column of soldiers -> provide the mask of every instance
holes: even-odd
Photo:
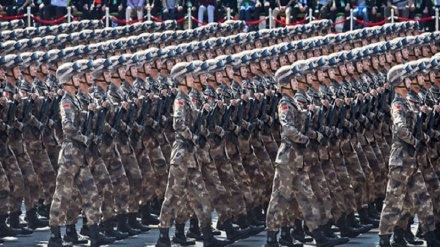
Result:
[[[255,32],[159,49],[150,47],[151,43],[140,46],[119,40],[114,47],[120,50],[114,54],[138,52],[101,59],[76,61],[78,54],[84,58],[103,56],[105,48],[91,49],[92,45],[41,54],[3,56],[6,76],[23,63],[23,74],[31,72],[29,61],[51,60],[49,71],[59,71],[56,76],[64,91],[53,93],[52,97],[60,96],[58,107],[62,117],[42,126],[38,110],[42,105],[25,103],[38,100],[38,95],[15,96],[24,110],[34,106],[37,113],[21,112],[15,120],[40,130],[47,127],[62,130],[60,158],[52,170],[58,170],[57,185],[50,210],[51,246],[62,245],[59,226],[66,222],[69,227],[66,235],[76,235],[74,224],[81,209],[87,220],[81,232],[88,233],[94,245],[105,244],[124,237],[123,232],[134,235],[149,229],[136,220],[136,213],[141,207],[143,219],[151,220],[148,205],[153,197],[164,198],[159,224],[161,233],[157,246],[170,246],[168,231],[172,217],[176,223],[176,233],[172,241],[183,244],[194,243],[184,235],[184,224],[190,218],[190,236],[203,241],[205,246],[223,246],[261,231],[267,216],[268,246],[277,246],[276,231],[281,228],[280,244],[290,246],[301,246],[290,237],[305,241],[303,226],[321,247],[346,243],[349,237],[354,237],[378,225],[378,213],[373,211],[385,194],[387,166],[385,157],[389,137],[391,122],[379,114],[389,104],[383,103],[385,88],[369,93],[379,76],[372,72],[364,79],[370,59],[374,70],[381,70],[378,60],[374,66],[372,51],[378,47],[376,61],[382,56],[382,66],[403,62],[401,48],[408,39],[373,46],[365,51],[340,53],[320,60],[322,69],[315,72],[315,61],[304,63],[303,59],[362,46],[362,37],[388,33],[388,40],[399,30],[403,36],[414,33],[412,25],[402,24],[341,35],[321,37],[274,45],[292,39],[292,34],[281,30]],[[303,162],[287,180],[297,186],[286,186],[278,171],[286,161],[281,156],[291,143],[280,129],[282,107],[276,107],[284,90],[291,90],[301,112],[298,116],[310,125],[293,126],[299,129],[304,146],[293,149],[298,157],[294,163]],[[300,60],[294,70],[299,87],[274,90],[274,72],[281,66],[293,63]],[[210,216],[214,207],[219,214],[218,228],[226,230],[228,241],[215,240]],[[434,35],[421,40],[430,50],[436,41]],[[317,26],[309,25],[310,29],[304,27],[304,38],[312,36],[310,30],[322,32]],[[340,228],[342,237],[333,235],[330,227],[334,224]],[[171,34],[159,36],[164,43],[174,42]],[[99,234],[96,224],[101,220],[106,238]],[[385,129],[383,135],[375,136],[376,124]],[[78,201],[77,208],[65,209],[71,200]],[[417,55],[414,47],[413,56],[425,56],[423,48]],[[91,86],[93,93],[91,97],[84,96]],[[279,188],[289,189],[288,194],[280,193]],[[402,219],[405,230],[410,219]],[[232,221],[240,226],[239,230],[232,228]],[[237,53],[231,56],[222,56],[222,47],[226,54]],[[356,110],[346,109],[352,102]],[[313,151],[319,147],[319,158]],[[355,213],[359,214],[361,225],[355,217]],[[313,68],[304,71],[304,64]],[[326,113],[314,114],[323,108]],[[117,218],[117,232],[113,227]],[[242,49],[253,50],[239,53]]]

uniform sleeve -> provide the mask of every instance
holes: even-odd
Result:
[[[86,137],[81,134],[80,131],[80,126],[75,126],[75,115],[72,102],[63,99],[60,103],[60,112],[64,136],[84,143],[86,142]]]
[[[393,102],[392,105],[392,109],[391,109],[393,120],[393,135],[396,136],[403,141],[411,145],[414,145],[415,141],[415,139],[413,135],[411,130],[409,130],[409,129],[406,122],[405,111],[403,110],[403,106],[397,102]]]
[[[279,116],[279,120],[282,126],[282,137],[286,138],[293,142],[298,143],[304,144],[308,142],[308,137],[304,135],[297,130],[294,125],[294,119],[292,106],[290,106],[286,103],[280,103],[278,110]]]
[[[192,133],[185,123],[186,114],[185,111],[185,104],[184,100],[176,99],[174,103],[174,116],[173,127],[176,133],[180,135],[184,138],[188,140],[192,140]]]

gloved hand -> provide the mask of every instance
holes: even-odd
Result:
[[[83,136],[83,142],[86,147],[89,147],[93,139],[93,134],[88,135],[90,136]]]
[[[116,129],[112,128],[110,132],[110,137],[111,135],[112,139],[115,139],[119,133]]]
[[[203,125],[201,125],[200,128],[200,135],[207,136],[208,132],[207,128]]]
[[[324,135],[328,137],[330,137],[332,133],[332,131],[330,127],[326,126],[321,126],[319,130],[318,131],[322,133]]]
[[[101,144],[102,140],[101,136],[99,135],[94,135],[93,138],[93,140],[92,140],[94,144],[96,144],[98,146]]]
[[[318,132],[315,133],[317,133],[317,137],[316,140],[321,144],[324,146],[328,145],[327,144],[327,139],[322,133]]]
[[[377,114],[377,118],[380,122],[384,121],[385,117],[385,114],[382,112],[378,112]]]
[[[342,134],[342,130],[338,128],[334,127],[334,134],[338,139],[342,139],[343,138]]]
[[[431,139],[429,135],[425,133],[422,133],[421,137],[421,141],[423,141],[425,143],[429,143]]]
[[[345,119],[344,119],[343,123],[343,127],[344,127],[349,130],[353,128],[353,123],[352,123],[349,121]]]
[[[214,131],[214,133],[220,137],[220,138],[224,138],[223,137],[225,133],[225,131],[220,126],[216,125]]]
[[[255,127],[258,129],[256,130],[262,130],[264,125],[264,122],[262,120],[258,119],[257,120],[255,123]]]
[[[48,122],[48,128],[52,130],[55,126],[55,121],[51,119],[49,119]]]

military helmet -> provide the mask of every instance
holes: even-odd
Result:
[[[93,60],[83,59],[79,59],[81,60],[77,60],[76,62],[81,68],[80,72],[81,74],[89,72],[92,72],[94,70],[95,64]]]
[[[314,72],[314,69],[316,69],[316,67],[312,60],[308,59],[309,60],[303,60],[294,62],[291,66],[292,73],[293,73],[296,75],[304,76],[305,74]]]
[[[40,62],[42,58],[41,57],[41,53],[35,52],[34,53],[28,52],[24,52],[19,55],[21,55],[23,60],[23,64],[26,66],[30,66],[31,64],[38,63]]]
[[[275,75],[275,79],[278,85],[280,86],[285,85],[290,83],[291,78],[295,76],[291,68],[291,66],[284,66],[282,67],[276,71]]]
[[[99,77],[102,74],[103,70],[108,70],[112,71],[113,70],[113,66],[111,60],[109,59],[105,59],[102,58],[94,60],[95,67],[93,71],[92,70],[92,75],[95,79]]]
[[[0,59],[0,64],[4,69],[6,71],[10,70],[16,66],[20,66],[23,62],[21,55],[10,54],[8,55],[2,56]]]
[[[80,72],[81,68],[82,67],[77,64],[68,62],[63,64],[58,68],[56,72],[56,76],[58,80],[60,85],[67,84],[65,83],[69,82],[76,73]]]
[[[194,65],[194,64],[186,62],[180,62],[173,66],[173,67],[170,72],[170,76],[173,82],[176,86],[178,86],[188,73],[192,73],[196,69]]]
[[[394,87],[395,87],[402,83],[403,80],[408,74],[412,69],[412,67],[411,66],[407,66],[403,64],[398,65],[394,66],[388,71],[387,77],[387,80],[393,88]]]

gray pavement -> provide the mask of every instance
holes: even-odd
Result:
[[[49,227],[36,230],[32,235],[26,236],[22,236],[11,238],[4,238],[5,242],[3,246],[19,247],[38,246],[46,247],[49,236]],[[157,240],[159,232],[156,225],[151,227],[154,228],[149,232],[120,241],[110,246],[121,247],[130,247],[153,246]],[[373,229],[371,232],[362,235],[356,238],[352,239],[348,243],[342,246],[367,247],[373,247],[378,246],[378,234],[377,229]],[[240,247],[255,247],[264,245],[266,238],[266,233],[262,231],[259,235],[253,236],[247,239],[239,241],[229,246]],[[197,242],[196,247],[201,247],[204,245],[200,242]],[[170,237],[172,237],[174,233],[174,229],[170,229]],[[303,245],[309,247],[317,245],[312,243],[313,244]],[[79,231],[81,224],[77,223],[77,230]],[[415,232],[417,226],[413,224],[413,231]],[[62,234],[64,234],[64,229],[61,230]],[[214,226],[216,222],[214,217]],[[84,247],[89,245],[80,245]],[[224,233],[221,237],[225,237]],[[77,221],[82,223],[82,220]]]

